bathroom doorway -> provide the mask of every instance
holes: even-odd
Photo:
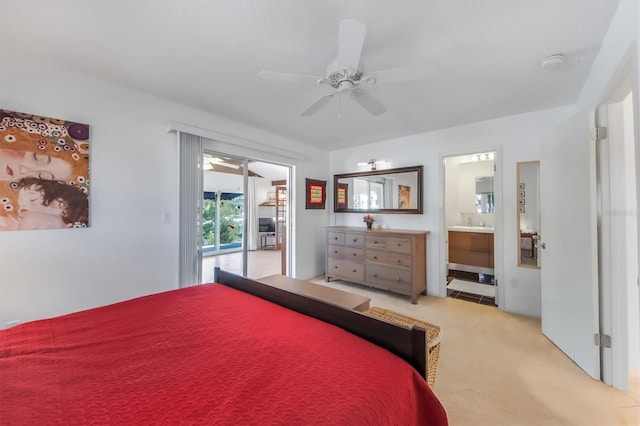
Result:
[[[495,260],[495,232],[497,203],[496,190],[496,150],[491,150],[460,155],[448,156],[443,158],[444,176],[444,195],[445,265],[445,296],[496,307],[498,302]]]

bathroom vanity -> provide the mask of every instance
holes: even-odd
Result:
[[[494,267],[494,231],[492,227],[467,226],[450,226],[448,230],[449,262],[457,264],[474,266],[493,269]]]

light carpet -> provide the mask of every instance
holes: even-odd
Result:
[[[338,280],[326,282],[323,275],[310,280],[315,283],[369,297],[371,304],[440,326],[442,331],[435,392],[446,408],[450,426],[533,426],[550,425],[603,426],[640,425],[640,373],[628,391],[617,390],[593,379],[541,333],[541,320],[501,311],[497,308],[446,297],[421,296],[414,306],[407,297]]]
[[[495,286],[486,284],[482,284],[468,281],[465,281],[457,279],[454,279],[448,284],[447,289],[451,289],[479,295],[489,297],[495,298]]]

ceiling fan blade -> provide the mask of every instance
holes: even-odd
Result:
[[[340,21],[339,30],[338,58],[337,65],[342,68],[347,68],[353,71],[358,69],[362,49],[366,32],[366,26],[360,22],[349,19]]]
[[[287,73],[268,71],[261,71],[259,74],[262,79],[266,80],[288,82],[300,82],[307,83],[312,82],[316,83],[323,79],[322,77],[300,74]]]
[[[375,84],[385,84],[410,81],[414,81],[429,78],[435,75],[436,71],[435,65],[430,66],[416,67],[406,67],[396,68],[374,72],[362,79],[365,80],[371,78],[375,79]]]
[[[375,116],[382,114],[386,111],[386,107],[379,102],[375,98],[365,91],[360,89],[355,89],[351,91],[351,97],[363,107],[370,113]]]
[[[312,115],[329,102],[336,91],[328,91],[320,97],[313,102],[310,106],[301,113],[301,116],[308,116]]]

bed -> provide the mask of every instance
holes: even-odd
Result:
[[[447,425],[446,411],[424,380],[424,330],[399,327],[362,314],[298,295],[217,269],[214,283],[164,292],[49,319],[30,322],[0,331],[0,425],[49,424],[189,424],[378,425]]]

